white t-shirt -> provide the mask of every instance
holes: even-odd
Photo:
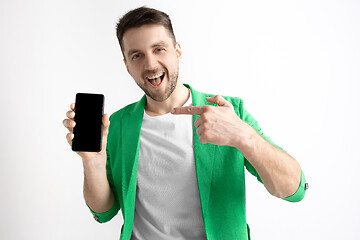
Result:
[[[168,114],[152,117],[148,115],[144,112],[143,122],[141,131],[139,160],[137,178],[137,185],[133,231],[131,240],[147,240],[152,239],[161,240],[182,239],[187,240],[194,239],[206,239],[202,217],[195,167],[195,162],[193,146],[193,124],[192,115],[178,115]],[[192,105],[191,95],[184,106],[188,106]]]

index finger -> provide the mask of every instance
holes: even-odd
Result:
[[[174,109],[170,112],[173,114],[180,114],[197,115],[201,115],[204,111],[204,110],[203,106],[185,106],[187,107],[182,107],[172,108]]]

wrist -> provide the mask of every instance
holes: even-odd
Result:
[[[84,158],[82,159],[84,171],[87,172],[94,172],[92,171],[100,172],[104,170],[106,171],[106,157],[105,160],[102,158],[96,158],[86,159]]]
[[[234,147],[238,149],[239,151],[243,153],[252,152],[252,150],[255,146],[259,136],[255,130],[250,126],[246,123],[244,123],[244,124],[241,128],[241,134],[236,135],[236,137]]]

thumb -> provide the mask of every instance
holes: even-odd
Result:
[[[218,95],[211,97],[207,97],[206,99],[209,103],[216,104],[219,106],[222,106],[227,107],[232,106],[230,102],[226,101],[222,96]]]
[[[107,147],[106,146],[107,142],[107,137],[110,123],[108,114],[104,114],[102,117],[103,127],[102,142],[103,146]]]

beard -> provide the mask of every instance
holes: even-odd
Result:
[[[141,86],[138,82],[137,84],[144,92],[145,94],[155,101],[160,102],[167,100],[171,95],[175,89],[177,84],[179,72],[178,70],[170,75],[167,69],[165,69],[165,75],[162,81],[166,80],[165,79],[166,76],[168,80],[168,83],[166,87],[165,92],[164,94],[160,93],[153,93],[149,91],[146,87],[146,84],[142,84]]]

